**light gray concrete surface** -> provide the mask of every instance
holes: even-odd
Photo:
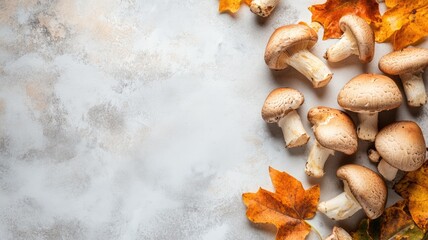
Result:
[[[145,1],[129,0],[32,0],[10,1],[2,0],[0,7],[0,239],[239,239],[274,239],[275,229],[252,224],[247,220],[241,198],[242,192],[257,191],[259,186],[272,190],[268,174],[268,165],[288,172],[303,182],[305,188],[317,183],[321,184],[321,200],[328,199],[341,191],[342,185],[335,177],[335,171],[341,164],[355,162],[375,168],[364,155],[369,145],[362,143],[358,155],[348,157],[338,153],[326,164],[327,174],[322,180],[309,179],[304,173],[305,162],[312,139],[307,147],[285,150],[280,129],[262,122],[260,111],[265,97],[273,89],[280,86],[294,87],[303,92],[306,100],[300,111],[306,130],[312,134],[305,116],[309,108],[318,105],[337,107],[336,97],[339,90],[351,77],[364,72],[379,72],[377,62],[381,55],[392,49],[388,44],[377,45],[375,60],[364,67],[354,58],[330,66],[334,74],[331,85],[315,91],[302,76],[292,69],[274,73],[267,68],[263,59],[265,45],[273,30],[281,25],[310,20],[309,5],[315,1],[283,1],[268,20],[260,20],[244,5],[237,15],[218,14],[218,0]],[[420,123],[428,135],[427,107],[415,112],[403,105],[399,110],[380,115],[384,123],[399,119],[412,119]],[[325,237],[335,223],[318,214],[311,222]],[[324,41],[320,40],[312,51],[319,57],[335,40]],[[354,218],[338,223],[351,231],[363,215],[360,211]],[[398,199],[391,190],[389,205]]]

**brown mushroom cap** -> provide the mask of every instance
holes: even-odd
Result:
[[[375,42],[374,44],[374,34],[368,23],[363,19],[356,15],[345,15],[340,19],[339,24],[340,27],[343,32],[350,31],[353,35],[357,42],[359,53],[359,59],[363,62],[369,62],[373,59]]]
[[[347,114],[339,110],[327,107],[315,107],[310,109],[307,116],[309,121],[313,124],[314,134],[317,140],[323,147],[344,153],[350,155],[356,152],[358,144],[358,139],[355,125]]]
[[[402,95],[396,83],[390,78],[383,75],[375,74],[361,74],[350,80],[340,91],[337,100],[339,105],[345,109],[353,112],[362,113],[373,113],[396,108],[400,106],[402,101]]]
[[[265,61],[269,68],[275,70],[279,70],[287,68],[286,58],[293,53],[298,49],[309,49],[314,46],[318,39],[317,33],[311,28],[305,25],[301,24],[292,24],[277,28],[273,33],[270,38],[266,47],[265,54]],[[290,49],[295,48],[292,50]]]
[[[304,97],[302,93],[297,90],[290,88],[277,88],[270,93],[267,97],[264,103],[261,114],[264,120],[269,123],[277,122],[291,111],[298,108],[302,105],[304,101]]]
[[[421,129],[415,122],[407,121],[402,121],[393,123],[383,128],[376,137],[375,142],[375,146],[377,151],[382,158],[384,160],[392,166],[403,171],[415,171],[426,161],[426,146],[424,137]]]
[[[383,213],[385,206],[387,198],[387,188],[385,183],[382,178],[376,173],[368,168],[359,165],[353,164],[349,164],[340,167],[337,171],[337,177],[347,183],[350,190],[354,197],[359,203],[368,217],[368,218],[373,219],[377,218]]]
[[[379,69],[387,74],[396,75],[407,73],[411,73],[415,72],[422,71],[428,66],[428,49],[416,48],[406,48],[399,51],[395,51],[385,55],[380,59],[379,64]]]

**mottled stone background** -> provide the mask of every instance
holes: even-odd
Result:
[[[362,72],[378,72],[377,59],[392,48],[387,44],[381,45],[372,64],[363,67],[355,58],[330,66],[335,73],[332,83],[326,88],[314,91],[305,79],[294,70],[275,73],[269,71],[263,61],[264,47],[272,31],[280,25],[311,20],[307,6],[316,1],[298,1],[284,0],[268,20],[260,20],[245,7],[234,16],[217,13],[218,0],[145,1],[131,0],[0,0],[0,239],[246,239],[273,239],[275,229],[251,224],[246,218],[240,194],[245,191],[256,191],[260,185],[271,190],[267,169],[271,166],[289,172],[302,181],[306,187],[316,183],[322,184],[322,201],[338,193],[343,186],[334,176],[335,168],[348,161],[362,163],[374,168],[366,159],[367,144],[362,144],[360,154],[350,157],[338,154],[326,164],[328,175],[321,180],[308,179],[303,170],[309,147],[291,150],[284,149],[280,128],[264,124],[260,116],[261,105],[269,91],[278,86],[294,87],[305,93],[306,101],[300,111],[306,128],[311,129],[304,115],[310,107],[317,105],[337,106],[336,93],[348,79]],[[385,122],[401,119],[416,119],[428,131],[426,107],[419,111],[411,111],[404,105],[400,110],[381,115]],[[319,214],[310,222],[325,236],[334,223]],[[320,57],[335,40],[321,42],[313,49]],[[339,223],[351,231],[363,213],[358,213],[355,218]]]

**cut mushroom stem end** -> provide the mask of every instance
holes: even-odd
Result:
[[[359,121],[359,125],[357,130],[357,134],[360,139],[369,141],[373,142],[378,132],[378,113],[359,113],[358,115]]]
[[[423,105],[427,102],[427,96],[422,76],[422,72],[417,72],[415,73],[407,73],[401,74],[399,75],[402,81],[404,90],[407,98],[408,105],[412,107],[419,107]]]
[[[386,180],[391,181],[395,178],[398,171],[398,169],[392,166],[384,160],[381,160],[378,165],[378,170],[379,172]]]
[[[301,146],[307,143],[309,139],[309,136],[306,132],[302,124],[301,119],[296,110],[292,110],[286,115],[278,121],[278,126],[281,127],[286,145],[287,148],[289,148]]]
[[[329,68],[318,58],[306,49],[300,49],[300,50],[292,54],[287,60],[287,64],[291,66],[308,78],[311,82],[314,88],[318,88],[323,87],[329,83],[333,75]]]
[[[250,9],[253,13],[262,17],[268,17],[277,5],[278,5],[279,1],[280,0],[254,0],[251,2]]]
[[[347,31],[346,31],[339,41],[328,49],[323,57],[330,62],[338,62],[343,60],[354,54],[354,55],[358,55],[359,54],[358,49],[358,47],[356,43],[355,37]]]
[[[324,174],[324,166],[326,161],[330,155],[334,155],[335,151],[324,147],[317,141],[315,139],[315,142],[311,149],[305,169],[305,171],[307,175],[319,178],[323,176]]]
[[[345,181],[345,188],[344,186],[345,191],[334,198],[324,202],[319,203],[318,207],[318,211],[323,213],[330,218],[334,220],[342,220],[350,217],[362,208],[358,202],[353,196],[349,189]]]

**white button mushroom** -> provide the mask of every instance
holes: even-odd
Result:
[[[275,30],[270,38],[265,51],[265,61],[271,70],[281,70],[286,68],[290,65],[309,79],[312,83],[314,88],[319,88],[328,84],[332,78],[332,74],[328,67],[308,50],[314,46],[318,39],[317,33],[311,28],[302,24],[294,24],[283,26]]]
[[[428,49],[414,48],[407,48],[400,51],[396,51],[388,54],[382,57],[379,62],[379,69],[385,73],[392,75],[399,75],[401,79],[407,100],[408,105],[412,107],[418,107],[424,105],[427,101],[427,96],[422,76],[423,72],[428,65]]]
[[[340,91],[337,100],[340,106],[347,110],[358,113],[359,123],[357,130],[358,137],[363,140],[374,141],[376,135],[378,131],[378,114],[379,112],[396,108],[400,106],[402,101],[402,95],[396,83],[391,79],[383,75],[373,74],[361,74],[350,80]]]
[[[324,202],[319,203],[318,210],[333,220],[342,220],[351,216],[362,208],[369,219],[374,219],[379,217],[384,211],[387,198],[387,188],[385,183],[381,177],[373,171],[363,166],[352,164],[341,166],[337,171],[337,177],[344,181],[344,192],[334,198]]]
[[[305,171],[307,175],[315,177],[322,177],[324,174],[324,165],[329,156],[330,155],[334,155],[335,150],[350,155],[357,151],[358,139],[354,124],[347,114],[339,110],[327,107],[316,107],[309,110],[308,115],[308,120],[314,125],[313,129],[315,137],[315,142],[311,149],[306,165]]]
[[[377,153],[381,159],[378,166],[379,173],[384,176],[385,179],[392,181],[395,177],[398,170],[407,171],[414,171],[423,165],[426,159],[426,146],[424,137],[421,129],[415,122],[409,121],[402,121],[393,123],[383,128],[376,137],[375,142],[376,151],[372,150],[372,151]]]
[[[285,142],[287,148],[291,148],[301,146],[307,143],[309,139],[309,137],[302,124],[300,117],[296,110],[304,103],[304,95],[297,90],[289,88],[277,88],[268,95],[264,103],[261,113],[264,120],[269,123],[277,122],[282,129]]]
[[[250,10],[254,13],[262,17],[266,17],[269,16],[276,6],[278,5],[279,1],[280,0],[253,0],[250,5]]]
[[[345,15],[340,19],[339,24],[340,28],[344,33],[339,41],[328,49],[324,57],[330,62],[338,62],[343,60],[354,54],[355,55],[359,56],[360,61],[366,63],[370,62],[373,58],[374,54],[374,48],[375,44],[374,35],[373,31],[367,22],[363,19],[355,15]]]
[[[352,240],[352,238],[347,231],[342,228],[335,226],[334,225],[332,232],[333,233],[323,240]]]

